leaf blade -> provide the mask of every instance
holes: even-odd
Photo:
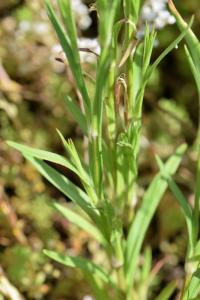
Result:
[[[54,28],[56,33],[64,52],[65,52],[67,58],[72,72],[75,80],[77,84],[79,90],[83,98],[85,110],[88,114],[88,117],[90,114],[90,99],[87,91],[82,72],[81,67],[79,62],[76,58],[73,52],[70,41],[69,37],[66,35],[64,30],[57,17],[54,12],[49,0],[45,0],[46,8],[49,18]]]
[[[97,277],[104,282],[113,285],[111,286],[115,286],[114,282],[112,280],[108,274],[101,268],[97,265],[86,259],[78,256],[68,256],[56,253],[56,252],[48,250],[44,250],[43,253],[52,259],[66,266],[74,268],[78,268],[85,272],[92,274]]]
[[[160,172],[153,180],[149,187],[145,193],[142,202],[141,206],[137,212],[129,231],[126,248],[126,260],[125,267],[126,279],[129,290],[132,285],[134,278],[134,274],[137,262],[137,260],[143,241],[145,235],[150,222],[161,199],[164,193],[167,188],[167,183],[163,179]],[[176,151],[168,160],[165,165],[167,170],[168,170],[172,176],[176,171],[181,161],[182,156],[186,150],[186,145],[181,145]]]
[[[67,207],[56,202],[55,202],[52,204],[54,208],[68,220],[75,225],[89,233],[92,237],[96,239],[99,243],[104,245],[105,244],[105,240],[101,233],[93,224],[88,221],[82,216],[76,212],[72,211],[72,209],[67,208]]]
[[[65,100],[65,101],[70,112],[78,124],[85,135],[88,135],[87,122],[85,115],[83,114],[78,106],[70,97],[66,97]]]
[[[34,157],[39,159],[44,160],[58,164],[65,167],[69,169],[75,173],[77,172],[73,165],[65,158],[62,156],[58,154],[44,150],[38,149],[31,147],[18,143],[10,141],[7,141],[7,144],[13,148],[19,151],[23,154]]]

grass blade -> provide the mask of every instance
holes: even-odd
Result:
[[[141,103],[142,103],[141,99],[143,95],[144,89],[150,78],[153,73],[163,59],[175,48],[186,35],[189,29],[192,25],[193,21],[193,16],[190,21],[189,24],[177,38],[162,52],[152,65],[149,66],[146,70],[145,74],[144,74],[141,86],[137,94],[137,98],[136,96],[137,101],[135,107],[135,114],[139,119],[141,116],[141,111],[142,107]]]
[[[125,273],[127,274],[126,279],[128,288],[131,288],[137,263],[138,256],[141,249],[144,238],[149,225],[151,220],[162,197],[167,188],[167,182],[162,178],[162,174],[160,172],[153,180],[149,187],[145,193],[140,207],[137,212],[129,231],[126,248],[126,256]],[[175,173],[181,161],[182,157],[186,150],[186,145],[181,145],[176,151],[168,160],[165,165],[166,170],[172,175]]]
[[[79,50],[78,51],[77,39],[77,35],[76,26],[73,13],[72,12],[71,5],[71,1],[69,0],[58,0],[58,3],[63,20],[65,27],[69,37],[71,46],[74,51],[74,54],[79,63],[80,63]]]
[[[199,299],[200,285],[200,269],[199,266],[195,272],[194,272],[190,281],[187,287],[185,293],[184,291],[184,295],[181,300],[188,300]]]
[[[84,172],[84,177],[83,181],[87,181],[86,187],[88,195],[81,189],[72,183],[70,180],[43,161],[44,160],[59,164],[70,169],[82,179],[81,175],[83,176],[78,169],[65,158],[57,154],[46,151],[33,148],[9,141],[8,144],[9,145],[22,153],[23,156],[33,164],[36,168],[46,179],[66,196],[81,208],[95,223],[104,237],[106,234],[104,229],[104,225],[100,217],[100,213],[92,203],[92,202],[96,201],[96,195],[92,187],[88,184],[91,181],[86,172]]]
[[[128,18],[136,24],[138,20],[139,16],[140,9],[142,4],[145,1],[143,0],[134,0],[136,1],[125,0],[124,3],[124,8],[126,17]]]
[[[72,223],[79,227],[87,232],[101,244],[105,245],[106,242],[100,231],[92,224],[79,214],[75,212],[71,209],[67,208],[67,207],[56,202],[54,202],[53,205],[54,208],[68,220]]]
[[[97,265],[86,259],[78,256],[68,256],[56,253],[57,252],[46,250],[44,250],[43,253],[52,259],[66,266],[74,268],[78,268],[85,272],[89,273],[98,278],[104,282],[108,284],[110,284],[115,287],[115,285],[111,278],[112,277],[108,274]]]
[[[74,166],[75,166],[77,173],[84,187],[92,202],[95,204],[98,202],[98,199],[95,191],[94,188],[93,182],[89,174],[88,174],[83,166],[76,149],[74,144],[72,140],[70,138],[67,142],[59,130],[57,130],[60,137],[65,148],[72,161]]]
[[[173,281],[174,282],[171,282],[164,288],[163,289],[159,295],[154,299],[156,300],[167,300],[171,299],[171,297],[177,286],[177,283]]]
[[[85,115],[83,114],[78,106],[75,101],[73,101],[70,97],[66,97],[65,101],[67,105],[67,107],[74,118],[75,120],[78,124],[85,135],[88,135],[87,125],[87,121]]]
[[[26,155],[51,162],[61,165],[69,169],[75,173],[77,173],[77,171],[76,169],[67,159],[62,156],[58,154],[47,151],[34,148],[11,141],[7,141],[7,144],[13,148],[19,151],[24,155]]]
[[[185,46],[185,50],[186,56],[192,72],[195,80],[198,91],[199,96],[200,94],[200,85],[199,76],[199,72],[200,68],[198,71],[198,67],[197,69],[190,54],[189,50],[187,46]]]
[[[105,92],[108,87],[109,74],[114,53],[113,49],[111,49],[112,41],[112,34],[116,15],[118,7],[120,0],[116,0],[112,1],[107,1],[105,4],[98,2],[96,7],[100,6],[100,23],[99,27],[100,29],[99,36],[102,48],[102,49],[98,63],[96,79],[96,87],[94,95],[92,110],[92,121],[90,137],[90,168],[93,179],[94,184],[98,195],[100,199],[103,198],[102,187],[103,166],[102,151],[102,142],[103,144],[102,131],[103,111],[105,96]]]
[[[193,23],[194,18],[192,17],[188,25],[187,25],[179,36],[163,51],[152,65],[150,68],[150,74],[152,74],[152,73],[157,67],[164,58],[176,47],[187,34],[191,27]]]
[[[198,39],[190,28],[187,30],[187,34],[185,35],[185,39],[190,53],[192,57],[194,64],[196,67],[200,75],[200,43]],[[188,24],[186,23],[178,12],[175,6],[174,5],[172,0],[169,0],[169,7],[171,12],[174,16],[177,22],[176,22],[179,28],[182,33],[185,31],[188,26]]]
[[[189,242],[189,249],[188,253],[189,257],[193,256],[194,254],[195,242],[196,244],[195,238],[193,235],[193,213],[192,209],[190,205],[179,188],[166,169],[163,163],[159,157],[157,155],[156,160],[163,177],[167,182],[170,189],[174,195],[180,206],[183,212],[183,214],[185,218],[188,230]]]
[[[75,185],[68,179],[57,171],[44,162],[40,160],[24,154],[25,158],[29,160],[44,177],[54,186],[59,190],[66,196],[81,208],[87,214],[94,220],[98,221],[98,216],[95,210],[95,207],[92,207],[90,200],[84,191],[79,188]]]
[[[75,49],[72,49],[72,47],[69,39],[56,16],[52,7],[50,4],[50,1],[46,0],[45,3],[46,3],[46,7],[49,18],[55,30],[59,40],[64,52],[65,52],[67,58],[72,72],[75,80],[77,84],[79,90],[83,98],[85,110],[88,115],[89,117],[90,115],[90,100],[88,94],[83,77],[83,76],[80,63],[77,61],[76,56],[74,53]]]
[[[187,42],[186,55],[187,57],[193,74],[197,85],[197,89],[199,94],[199,106],[200,108],[200,85],[199,81],[200,75],[200,42],[196,36],[190,28],[185,36],[186,44]],[[196,230],[195,237],[197,243],[199,232],[199,214],[200,192],[200,183],[199,185],[200,179],[200,110],[199,108],[198,116],[199,121],[197,137],[197,149],[198,153],[197,166],[196,187],[195,194],[195,202],[194,207],[193,222],[194,230]],[[181,32],[184,32],[185,28],[188,26],[179,13],[174,5],[172,0],[169,0],[169,7],[177,22],[177,24]]]

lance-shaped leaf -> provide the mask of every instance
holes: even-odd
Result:
[[[83,98],[85,110],[89,117],[90,113],[90,101],[86,87],[83,76],[80,63],[79,62],[76,57],[78,55],[74,55],[74,51],[77,49],[73,49],[69,38],[66,34],[56,15],[55,14],[53,9],[51,5],[50,6],[50,1],[46,0],[45,3],[46,3],[46,7],[49,18],[55,30],[58,37],[60,43],[65,53],[69,63],[71,70],[73,74],[79,90]]]
[[[114,288],[115,286],[115,284],[112,279],[110,275],[105,272],[102,268],[88,260],[84,258],[77,256],[70,256],[59,254],[57,252],[46,250],[44,250],[44,254],[51,258],[52,259],[66,266],[74,268],[78,268],[85,272],[92,274],[97,277],[102,281],[108,284],[111,284]]]
[[[56,202],[54,202],[53,205],[53,207],[69,221],[78,227],[84,230],[88,233],[94,238],[101,244],[105,245],[106,243],[106,242],[100,231],[90,222],[85,218],[78,213],[67,207]]]
[[[68,178],[61,174],[46,163],[40,160],[30,156],[23,153],[24,157],[31,162],[42,175],[53,185],[83,210],[91,219],[96,225],[105,237],[106,238],[107,238],[106,233],[102,219],[101,221],[99,210],[92,204],[90,199],[88,195],[81,189],[71,182]]]
[[[65,101],[67,105],[67,107],[75,120],[78,124],[85,135],[89,134],[88,133],[87,128],[87,121],[85,115],[83,114],[78,106],[75,101],[73,101],[70,97],[66,97]]]
[[[74,50],[74,54],[77,60],[80,62],[79,52],[77,42],[77,35],[76,26],[75,22],[74,17],[71,6],[71,0],[58,0],[58,3],[63,20],[65,27],[69,37],[72,48]]]
[[[194,254],[195,240],[194,236],[193,235],[193,212],[191,207],[182,192],[177,185],[169,173],[166,169],[161,159],[157,156],[156,155],[156,160],[161,173],[163,177],[166,181],[167,182],[170,189],[174,195],[182,210],[187,225],[189,240],[189,248],[188,255],[190,256]]]
[[[195,272],[194,272],[188,285],[181,300],[188,300],[199,299],[200,293],[200,269],[199,266]]]
[[[187,47],[185,47],[186,55],[196,82],[198,92],[199,96],[199,107],[200,105],[200,79],[199,81],[200,75],[200,42],[196,36],[190,28],[185,36],[185,40],[187,45]],[[196,184],[195,199],[193,219],[193,226],[195,232],[196,230],[195,237],[197,243],[199,232],[199,214],[200,192],[200,183],[199,185],[200,179],[200,125],[199,125],[197,137],[197,148],[198,154],[197,169]],[[176,22],[181,32],[182,31],[183,32],[188,25],[187,24],[183,19],[177,10],[172,1],[173,0],[169,0],[169,7],[177,22]],[[199,111],[198,117],[200,121],[200,109]]]
[[[83,165],[79,157],[78,153],[72,140],[70,139],[69,138],[67,142],[59,130],[57,130],[60,137],[65,148],[65,149],[70,157],[72,162],[76,169],[77,173],[78,173],[84,187],[91,200],[94,204],[98,203],[98,198],[94,189],[93,181],[92,180],[89,173],[85,170],[85,166],[84,168]]]
[[[189,29],[192,25],[193,21],[193,16],[187,26],[175,40],[162,52],[152,65],[149,65],[146,69],[146,71],[143,77],[141,85],[136,97],[137,101],[135,107],[135,114],[138,118],[141,117],[142,101],[142,97],[144,89],[150,78],[153,73],[164,58],[177,46],[186,35]]]
[[[34,148],[11,141],[7,141],[7,144],[15,149],[19,151],[23,154],[33,157],[43,160],[55,163],[56,164],[58,164],[67,168],[75,173],[77,173],[77,171],[75,167],[65,158],[62,156],[58,154],[47,151]]]
[[[198,91],[199,96],[200,94],[200,87],[199,72],[199,68],[197,68],[188,49],[188,48],[185,44],[185,50],[186,56],[192,72],[195,80]]]
[[[30,156],[23,153],[24,157],[31,162],[42,175],[53,185],[59,190],[66,196],[81,208],[87,214],[94,220],[98,223],[98,217],[96,209],[91,205],[90,200],[85,192],[78,187],[74,184],[67,178],[54,169],[46,163],[40,160]]]
[[[136,25],[139,17],[139,13],[142,5],[144,1],[145,0],[134,0],[136,1],[125,0],[124,3],[124,9],[126,17],[133,21]]]
[[[177,283],[174,281],[171,282],[165,286],[161,292],[156,298],[155,300],[167,300],[171,299],[171,297],[175,290],[177,286]]]
[[[128,288],[131,289],[137,264],[138,256],[139,255],[146,232],[154,214],[163,195],[167,188],[167,182],[162,178],[162,174],[160,172],[153,180],[149,187],[145,193],[140,207],[136,213],[136,215],[131,225],[128,236],[126,248],[125,265],[125,270],[127,285]],[[178,167],[180,164],[182,157],[186,150],[186,145],[181,145],[176,151],[168,160],[165,165],[167,171],[171,176],[176,172]]]
[[[191,55],[193,60],[196,67],[199,71],[199,75],[200,73],[200,43],[198,39],[190,28],[189,30],[188,28],[187,33],[185,36],[185,39],[187,43],[187,46]],[[172,0],[170,0],[168,1],[170,10],[176,19],[177,23],[178,26],[182,33],[188,26],[188,24],[186,23],[178,12],[175,6],[174,5]]]
[[[90,188],[88,195],[81,189],[70,181],[68,178],[61,174],[53,168],[43,161],[44,160],[59,164],[68,168],[78,175],[80,177],[81,175],[78,169],[66,159],[62,156],[57,154],[46,151],[33,148],[9,141],[8,144],[17,150],[21,152],[24,157],[31,162],[42,175],[52,184],[65,195],[77,205],[89,216],[99,229],[103,236],[106,236],[104,222],[101,220],[99,210],[92,204],[92,200],[96,199],[95,192]],[[87,174],[85,172],[85,177]],[[105,238],[104,243],[105,243]]]

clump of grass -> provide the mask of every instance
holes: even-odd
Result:
[[[68,108],[83,132],[83,137],[88,143],[88,161],[84,161],[83,157],[77,150],[72,140],[67,140],[58,132],[66,152],[66,157],[46,151],[36,149],[12,142],[8,144],[20,151],[37,169],[46,179],[72,201],[78,210],[73,210],[54,202],[54,208],[70,221],[90,234],[102,246],[105,256],[105,265],[101,266],[85,258],[60,254],[49,250],[44,250],[45,255],[69,267],[82,269],[90,285],[97,300],[120,299],[148,299],[148,291],[154,277],[152,270],[152,258],[150,249],[144,251],[144,266],[139,266],[138,262],[145,236],[153,216],[168,186],[175,195],[185,217],[189,238],[187,261],[192,263],[193,267],[190,271],[183,289],[181,299],[194,299],[198,294],[200,287],[198,261],[200,244],[198,240],[199,198],[199,180],[200,172],[198,166],[197,185],[195,206],[191,207],[174,181],[172,177],[176,172],[187,147],[184,143],[174,152],[164,164],[158,157],[157,162],[160,170],[148,187],[136,209],[133,204],[133,200],[137,194],[138,160],[142,123],[142,108],[145,89],[152,74],[159,64],[172,49],[185,37],[187,45],[185,50],[200,92],[200,88],[198,79],[200,70],[199,53],[199,43],[190,29],[192,21],[188,26],[180,17],[170,0],[170,7],[182,32],[152,64],[151,59],[157,32],[146,25],[143,40],[137,40],[137,27],[143,2],[142,0],[128,1],[112,0],[114,1],[96,0],[96,7],[99,20],[99,40],[101,51],[97,59],[93,97],[89,94],[80,59],[75,22],[69,0],[59,0],[58,3],[63,22],[61,23],[51,5],[50,1],[46,1],[47,12],[69,64],[79,94],[83,105],[79,107],[76,102],[67,96],[66,101]],[[79,177],[82,187],[77,186],[65,176],[49,165],[48,161],[64,166],[73,172]],[[155,299],[160,300],[169,299],[176,287],[176,282],[170,282]],[[119,45],[119,34],[122,40]],[[125,227],[127,234],[123,233]]]

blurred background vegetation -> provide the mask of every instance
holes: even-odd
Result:
[[[51,207],[52,198],[62,202],[66,201],[61,194],[48,184],[20,154],[7,146],[5,140],[12,140],[36,147],[62,153],[62,147],[55,129],[60,129],[66,138],[70,137],[81,143],[81,134],[63,100],[65,93],[75,94],[74,87],[67,69],[61,62],[56,62],[52,54],[52,50],[57,41],[46,15],[43,0],[2,0],[0,4],[0,191],[0,300],[42,299],[57,300],[78,300],[91,293],[81,273],[62,267],[44,257],[41,249],[46,248],[89,256],[93,253],[99,261],[101,253],[96,244],[88,238],[87,234],[77,229],[55,213]],[[193,201],[193,194],[196,154],[194,144],[198,123],[198,107],[197,94],[191,73],[185,58],[182,43],[177,50],[171,52],[154,75],[146,92],[144,104],[142,151],[141,149],[139,182],[141,191],[147,186],[157,170],[153,154],[158,153],[164,160],[178,144],[186,141],[190,147],[176,178],[190,201]],[[187,242],[183,217],[172,195],[168,192],[161,203],[153,221],[146,240],[152,246],[155,263],[164,258],[170,258],[165,264],[155,285],[155,293],[166,280],[183,277],[183,265]],[[194,31],[200,37],[200,9],[199,0],[181,1],[174,1],[187,21],[193,13],[195,17]],[[155,57],[178,35],[177,26],[168,26],[158,34],[159,43],[154,52]],[[97,35],[96,13],[92,12],[92,23],[89,29],[79,31],[80,36],[93,37]],[[13,298],[6,296],[6,287],[13,290]],[[94,72],[94,66],[86,66],[90,72]],[[88,5],[93,1],[84,1]]]

